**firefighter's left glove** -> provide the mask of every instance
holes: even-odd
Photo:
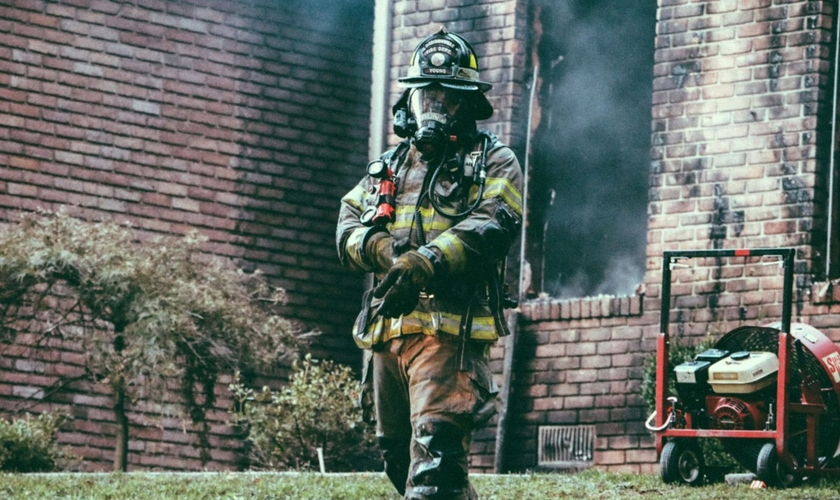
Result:
[[[379,312],[383,317],[396,318],[411,313],[417,305],[420,292],[431,284],[434,274],[434,266],[430,259],[413,250],[398,257],[379,285],[374,290],[374,296],[383,300]]]

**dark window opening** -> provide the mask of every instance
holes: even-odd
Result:
[[[840,87],[838,80],[840,73],[840,39],[835,38],[840,34],[840,28],[834,28],[835,44],[833,48],[833,85],[831,114],[828,121],[831,125],[831,155],[826,174],[818,177],[815,196],[816,207],[825,207],[821,210],[817,209],[818,215],[815,222],[813,239],[819,248],[824,241],[823,269],[819,269],[821,251],[816,252],[816,259],[815,274],[830,279],[840,278],[840,232],[837,227],[840,222],[840,210],[838,196],[840,192],[840,174],[838,174],[838,164],[840,164],[840,128],[837,123],[840,118]],[[837,26],[837,13],[833,22]]]
[[[812,216],[811,235],[812,254],[811,273],[814,281],[833,280],[840,278],[840,232],[837,227],[840,222],[840,127],[838,123],[840,116],[840,83],[837,78],[840,74],[840,28],[837,23],[838,13],[834,12],[832,22],[831,82],[826,88],[828,92],[825,106],[819,106],[817,116],[817,169],[812,199],[800,190],[797,196],[792,195],[797,192],[786,193],[786,200],[792,205],[789,210],[793,214],[804,217]]]
[[[840,176],[838,172],[838,162],[840,162],[840,141],[838,137],[840,131],[836,124],[840,116],[840,108],[838,104],[837,87],[834,91],[834,116],[830,117],[832,130],[830,158],[825,163],[825,172],[817,176],[814,196],[814,223],[812,231],[812,237],[814,248],[813,274],[815,280],[833,280],[840,277],[840,235],[838,231],[840,212],[838,205],[838,196],[840,185]]]
[[[542,35],[537,48],[541,86],[539,90],[540,122],[534,134],[530,191],[530,219],[527,240],[527,252],[532,274],[529,296],[543,293],[555,297],[582,297],[602,294],[631,295],[644,278],[650,156],[652,76],[656,14],[656,2],[623,2],[604,0],[574,0],[563,2],[542,0],[536,3],[535,22],[542,23]]]

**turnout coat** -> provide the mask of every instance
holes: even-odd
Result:
[[[426,163],[410,142],[405,141],[381,157],[394,173],[396,207],[395,220],[384,227],[395,240],[395,255],[424,246],[424,255],[432,255],[435,268],[434,285],[422,293],[417,307],[410,314],[394,319],[374,315],[378,300],[366,292],[362,309],[353,328],[354,339],[359,347],[370,348],[399,336],[422,333],[428,335],[447,334],[491,343],[507,332],[502,312],[504,297],[501,273],[505,257],[520,228],[522,216],[522,172],[513,151],[487,132],[478,132],[471,148],[463,148],[456,162],[437,168],[437,162]],[[339,258],[346,267],[362,272],[373,272],[373,263],[364,253],[364,245],[372,231],[381,231],[382,227],[367,227],[360,220],[360,216],[368,207],[377,205],[379,180],[367,175],[341,199],[336,241]],[[486,169],[486,177],[477,174],[482,162]],[[464,175],[465,170],[476,169],[476,176]]]

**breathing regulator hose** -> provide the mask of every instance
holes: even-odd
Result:
[[[671,413],[665,423],[658,427],[652,425],[652,423],[657,413],[655,410],[648,418],[645,423],[645,427],[650,431],[655,432],[660,432],[664,430],[670,426],[672,418],[671,417]]]
[[[445,211],[440,205],[434,193],[434,187],[446,161],[442,160],[437,166],[432,175],[427,193],[434,210],[444,217],[454,219],[466,216],[475,210],[482,200],[485,188],[487,174],[486,173],[485,164],[488,145],[488,141],[485,136],[482,147],[482,152],[480,160],[480,165],[476,165],[477,173],[477,183],[479,187],[476,198],[470,206],[461,212],[453,213]]]
[[[656,410],[649,416],[645,423],[645,427],[650,431],[655,432],[660,432],[673,425],[676,421],[676,408],[677,398],[673,397],[666,398],[671,404],[670,411],[666,420],[661,426],[654,426],[653,421],[657,414]]]

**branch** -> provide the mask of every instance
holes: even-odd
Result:
[[[24,408],[23,411],[31,410],[36,405],[44,402],[48,402],[49,398],[71,384],[75,382],[89,377],[90,374],[86,370],[84,374],[66,379],[61,379],[48,388],[43,397],[33,402]],[[12,413],[20,413],[22,404],[34,399],[34,396],[30,396],[17,403],[12,409]]]
[[[57,330],[61,335],[60,327],[65,324],[73,324],[72,322],[68,321],[65,323],[65,321],[70,315],[72,311],[78,307],[79,309],[80,321],[84,326],[84,315],[83,311],[81,307],[81,302],[78,298],[75,303],[64,312],[54,325],[44,330],[43,329],[43,334],[47,336],[54,330]]]

